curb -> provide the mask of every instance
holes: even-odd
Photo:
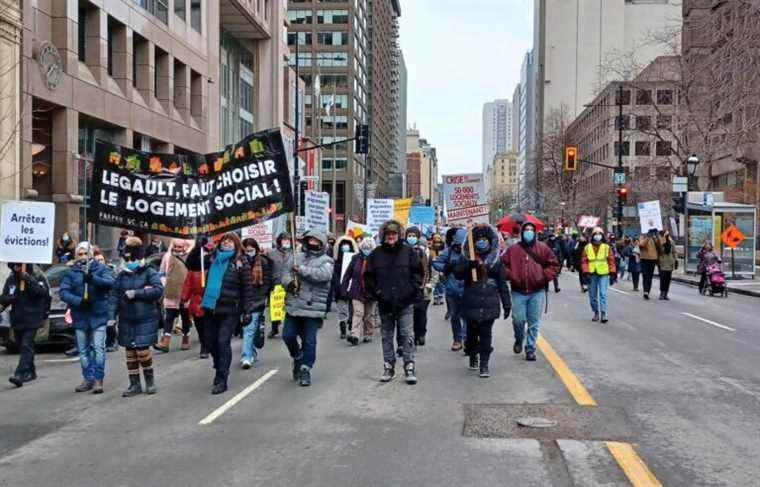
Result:
[[[755,297],[760,297],[760,292],[744,289],[733,287],[732,288],[729,284],[728,289],[730,293],[748,296]],[[690,285],[694,287],[698,287],[698,282],[685,278],[673,276],[671,279],[672,281]],[[655,277],[660,278],[656,274]]]

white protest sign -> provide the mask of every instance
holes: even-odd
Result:
[[[373,236],[377,234],[381,225],[389,220],[393,219],[394,213],[394,201],[391,199],[370,199],[368,202],[368,218],[367,225]]]
[[[22,201],[11,201],[1,202],[0,231],[0,261],[7,262],[42,264],[51,264],[54,246],[55,204],[46,202]]]
[[[262,249],[271,246],[273,239],[273,220],[268,220],[268,221],[241,229],[241,235],[242,239],[250,238],[254,238]]]
[[[443,176],[443,191],[448,223],[488,223],[488,206],[487,195],[482,174],[459,174]]]
[[[354,254],[353,252],[345,252],[342,257],[341,272],[341,283],[344,277],[349,266],[352,258],[353,258]]]
[[[590,215],[581,215],[578,219],[577,226],[581,228],[592,228],[598,226],[600,219],[597,217]]]
[[[306,228],[310,230],[317,230],[325,233],[329,233],[330,219],[329,215],[330,201],[330,196],[327,192],[305,191],[305,208]]]
[[[648,233],[652,229],[656,229],[659,231],[663,231],[663,225],[661,213],[660,202],[657,200],[654,201],[642,202],[638,204],[638,209],[641,233],[644,234]]]

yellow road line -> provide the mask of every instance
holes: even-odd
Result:
[[[634,487],[661,487],[662,485],[636,452],[632,444],[627,443],[607,441],[605,445],[626,475]],[[596,402],[577,376],[572,372],[564,361],[541,335],[536,343],[539,349],[553,368],[577,403],[583,406],[597,406]]]
[[[597,406],[597,404],[588,391],[575,374],[571,371],[562,358],[558,355],[550,344],[541,336],[539,336],[537,343],[539,349],[554,369],[570,393],[579,405],[586,406]]]

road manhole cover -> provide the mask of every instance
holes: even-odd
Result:
[[[560,439],[599,441],[633,441],[633,435],[627,415],[621,407],[593,407],[563,404],[464,404],[464,436],[480,438],[505,438]]]

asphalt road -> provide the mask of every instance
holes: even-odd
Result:
[[[418,353],[419,384],[411,387],[398,380],[386,385],[376,381],[383,370],[379,340],[352,349],[337,338],[337,325],[330,319],[320,333],[313,387],[301,388],[290,381],[290,361],[280,339],[268,341],[257,365],[249,371],[240,370],[235,359],[227,395],[210,396],[211,362],[196,359],[196,352],[174,352],[155,358],[159,394],[128,399],[120,398],[127,379],[121,351],[108,356],[106,393],[100,396],[73,394],[79,379],[78,363],[60,362],[61,354],[38,355],[39,380],[18,390],[0,384],[0,486],[126,486],[285,485],[338,486],[458,485],[467,482],[483,486],[526,485],[631,485],[631,481],[602,440],[629,442],[663,486],[755,485],[760,473],[756,455],[760,447],[760,358],[760,299],[748,297],[708,298],[699,296],[693,288],[674,284],[670,302],[644,301],[623,282],[610,295],[610,323],[592,323],[586,297],[578,291],[574,274],[562,275],[563,292],[551,295],[544,336],[597,403],[599,408],[578,408],[563,379],[542,353],[534,364],[512,353],[511,322],[498,321],[490,379],[483,380],[467,369],[463,354],[449,351],[451,329],[443,320],[444,307],[431,307],[428,342]],[[538,416],[558,421],[555,428],[527,429],[514,426],[515,417]],[[0,374],[10,375],[17,356],[0,354]],[[237,359],[240,342],[234,341],[233,350]]]

